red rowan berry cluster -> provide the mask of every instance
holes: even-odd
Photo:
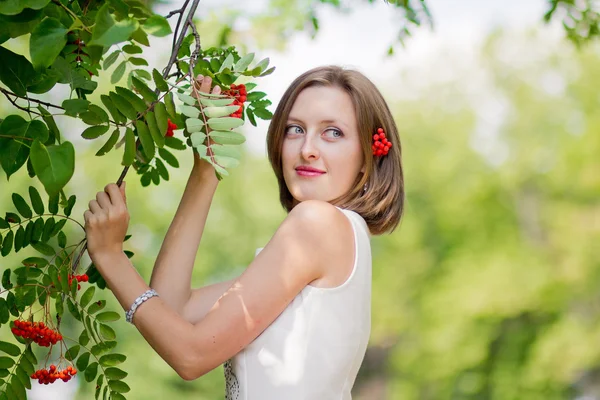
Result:
[[[372,148],[374,156],[378,156],[387,155],[389,150],[392,146],[392,143],[388,141],[382,128],[378,128],[376,133],[373,137],[373,143]]]
[[[86,273],[81,275],[69,275],[69,279],[68,280],[69,286],[70,286],[74,278],[78,281],[76,282],[88,282],[89,278]],[[82,287],[80,286],[82,285],[78,284],[78,290]],[[61,278],[62,277],[58,276],[58,279],[61,280]]]
[[[33,323],[29,321],[15,320],[14,326],[11,330],[15,336],[20,336],[24,338],[32,340],[39,345],[45,347],[56,344],[58,341],[63,339],[61,334],[45,326],[44,322],[37,322]]]
[[[48,369],[40,369],[34,372],[31,376],[32,379],[38,379],[39,384],[45,384],[54,383],[57,379],[61,379],[65,382],[69,381],[77,372],[77,370],[71,366],[59,371],[55,365],[51,365]]]
[[[230,90],[224,92],[224,94],[231,96],[235,98],[234,102],[230,105],[239,105],[239,109],[230,115],[232,117],[241,118],[243,111],[243,106],[247,98],[247,93],[246,88],[244,84],[235,85],[231,83]]]
[[[167,137],[171,137],[174,136],[174,130],[177,129],[177,125],[170,121],[172,120],[168,119],[168,125],[166,135]]]

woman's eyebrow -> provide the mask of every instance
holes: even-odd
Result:
[[[325,123],[328,124],[339,124],[344,125],[345,129],[349,129],[349,126],[343,122],[342,121],[329,119],[325,119],[320,121],[321,124]],[[288,116],[288,121],[292,122],[305,123],[300,119],[292,116]]]

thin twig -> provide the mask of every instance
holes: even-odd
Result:
[[[46,102],[40,100],[27,97],[20,96],[10,91],[3,88],[0,88],[0,92],[1,91],[6,95],[11,95],[17,97],[15,98],[20,98],[29,101],[36,102],[36,103],[44,105],[48,107],[52,107],[64,110],[64,108],[63,107]]]

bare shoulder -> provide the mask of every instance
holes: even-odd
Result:
[[[351,222],[344,213],[329,203],[317,200],[308,200],[297,205],[288,215],[289,223],[294,226],[297,235],[301,235],[298,239],[306,240],[310,248],[319,261],[319,278],[325,286],[337,286],[336,282],[342,283],[351,271],[353,256],[352,248],[354,241],[354,234]]]

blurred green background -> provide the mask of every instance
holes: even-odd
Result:
[[[407,201],[404,220],[394,234],[372,238],[373,270],[372,331],[370,345],[352,394],[357,399],[481,399],[500,400],[533,399],[600,399],[600,144],[600,46],[594,42],[578,50],[563,39],[548,39],[549,33],[536,26],[528,30],[490,29],[467,54],[447,43],[430,52],[426,63],[403,64],[401,48],[395,61],[386,61],[385,68],[394,73],[373,77],[389,102],[401,134]],[[239,275],[252,260],[256,248],[266,244],[285,215],[278,202],[277,183],[264,154],[250,148],[239,167],[218,187],[196,262],[193,285],[205,285]],[[176,152],[182,168],[170,169],[170,181],[143,188],[133,170],[126,176],[131,220],[126,249],[136,252],[132,262],[147,280],[182,193],[192,164],[192,150]],[[222,366],[194,382],[183,381],[151,348],[134,328],[123,320],[115,324],[121,352],[129,356],[123,367],[129,374],[125,381],[132,387],[127,399],[223,399],[224,383]],[[99,158],[93,155],[103,143],[85,141],[67,119],[58,122],[64,135],[77,144],[77,169],[65,193],[78,195],[72,216],[81,221],[89,200],[109,182],[115,182],[121,171],[121,149]],[[43,193],[43,188],[22,169],[7,182],[5,174],[0,175],[0,210],[12,210],[11,192],[25,193],[32,183]],[[17,266],[33,250],[27,249],[0,260],[0,269]],[[89,399],[93,394],[93,385],[83,382],[73,399]],[[264,141],[266,124],[246,133],[257,143]],[[78,224],[67,224],[70,241],[80,240],[83,234]],[[30,398],[72,398],[47,389]],[[289,82],[275,72],[270,82],[282,91]],[[79,334],[68,319],[63,326],[68,337]],[[102,293],[112,309],[122,311],[109,292]],[[8,115],[8,101],[0,99],[0,115]],[[204,26],[207,43],[220,37]],[[98,94],[108,91],[108,77],[104,79]],[[10,336],[3,326],[2,338]]]

